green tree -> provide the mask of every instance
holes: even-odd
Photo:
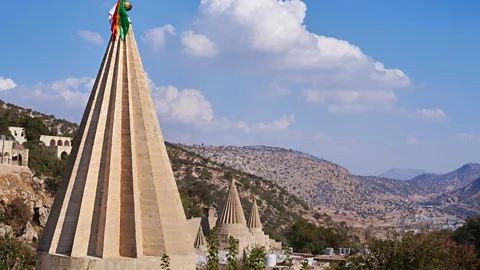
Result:
[[[62,160],[57,158],[56,154],[37,142],[31,141],[23,143],[25,144],[23,145],[29,149],[29,167],[37,177],[45,177],[46,188],[50,193],[55,194],[66,166],[67,162],[66,160]]]
[[[238,241],[232,236],[230,236],[228,240],[229,241],[227,259],[227,269],[230,270],[236,270],[237,268],[238,261],[237,260],[237,243]]]
[[[467,217],[465,225],[459,228],[453,233],[452,238],[456,243],[464,245],[466,244],[470,244],[475,246],[476,254],[477,252],[477,257],[480,257],[480,215],[475,217]]]
[[[5,135],[6,137],[6,139],[13,139],[13,137],[9,129],[10,123],[9,119],[8,118],[0,117],[0,135]]]
[[[250,253],[247,264],[244,268],[246,269],[244,270],[265,270],[266,268],[266,252],[265,247],[261,246],[262,247],[256,247],[251,250]]]
[[[299,219],[291,226],[290,230],[286,233],[288,242],[290,243],[295,250],[308,253],[319,254],[323,253],[326,247],[338,248],[343,245],[351,245],[345,228],[331,228],[319,227],[303,219]]]
[[[391,233],[386,240],[374,240],[370,245],[370,252],[362,254],[354,259],[350,269],[366,269],[379,270],[383,269],[400,270],[414,270],[418,269],[427,270],[447,270],[451,269],[466,270],[480,269],[480,260],[476,258],[476,254],[473,246],[462,245],[458,245],[452,240],[448,236],[445,232],[440,232],[436,231],[417,234],[406,234],[401,239],[398,233]]]
[[[289,247],[288,246],[285,250],[286,259],[285,260],[285,265],[289,268],[287,269],[291,269],[293,265],[293,261],[291,257],[291,248]]]
[[[161,262],[160,266],[162,270],[170,270],[170,258],[167,254],[163,254],[161,258]]]
[[[219,248],[220,248],[215,228],[210,231],[210,235],[208,238],[208,244],[207,265],[207,270],[218,270],[219,268]]]
[[[25,120],[23,126],[25,129],[25,134],[28,141],[33,141],[38,142],[40,138],[41,135],[49,135],[50,131],[41,118],[33,117],[35,118],[29,117]]]

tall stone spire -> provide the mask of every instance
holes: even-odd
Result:
[[[234,180],[233,180],[229,189],[229,191],[222,210],[221,216],[218,218],[217,223],[224,224],[246,224],[245,218],[236,186]]]
[[[187,228],[186,218],[168,156],[132,28],[124,40],[113,40],[109,43],[82,119],[74,145],[37,252],[37,269],[150,269],[157,269],[162,255],[167,253],[171,260],[171,269],[195,269],[195,254]]]
[[[269,236],[264,233],[262,229],[262,225],[255,196],[253,196],[253,201],[247,226],[248,226],[249,231],[251,232],[254,239],[255,244],[264,246],[268,251],[269,247]]]
[[[247,226],[250,230],[251,231],[257,230],[262,231],[262,226],[259,213],[258,211],[258,207],[256,202],[256,198],[257,197],[253,196],[253,201]]]
[[[203,234],[202,228],[203,227],[199,226],[199,229],[196,236],[194,244],[194,247],[198,249],[201,249],[206,247],[206,242],[205,238]]]
[[[228,246],[228,239],[231,235],[238,240],[238,244],[239,252],[251,245],[253,238],[247,227],[246,221],[240,199],[235,182],[233,179],[230,187],[220,216],[217,220],[217,223],[215,228],[219,239],[220,247],[225,250]]]

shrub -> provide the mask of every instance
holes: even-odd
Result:
[[[32,217],[32,213],[30,211],[29,207],[25,204],[23,200],[17,197],[11,202],[9,204],[6,209],[5,214],[5,220],[8,225],[12,226],[16,235],[20,234],[22,229]]]
[[[17,265],[16,269],[35,269],[36,260],[35,253],[31,247],[12,238],[7,235],[6,237],[0,236],[0,270],[10,270],[15,264]]]

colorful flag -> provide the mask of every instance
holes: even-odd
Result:
[[[116,39],[120,36],[122,40],[125,40],[125,38],[128,32],[130,25],[130,21],[128,17],[127,12],[125,8],[125,0],[118,0],[117,4],[110,10],[109,15],[109,20],[111,25],[112,39]]]

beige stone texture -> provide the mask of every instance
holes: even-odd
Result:
[[[73,147],[47,223],[37,249],[38,255],[37,269],[82,269],[90,264],[90,269],[158,269],[161,256],[166,253],[171,258],[171,269],[195,269],[195,251],[163,138],[132,28],[125,40],[110,41],[87,105],[78,132],[78,140]]]
[[[221,213],[217,220],[215,228],[219,240],[220,248],[224,250],[228,249],[228,238],[231,236],[238,240],[238,248],[239,254],[243,249],[247,249],[252,245],[254,240],[247,227],[246,221],[241,203],[236,186],[235,181],[232,181]]]
[[[256,197],[254,196],[249,218],[247,225],[247,226],[252,234],[255,244],[258,245],[264,246],[268,251],[270,242],[269,236],[264,233],[262,228],[263,228],[260,218],[258,207],[256,201]]]

